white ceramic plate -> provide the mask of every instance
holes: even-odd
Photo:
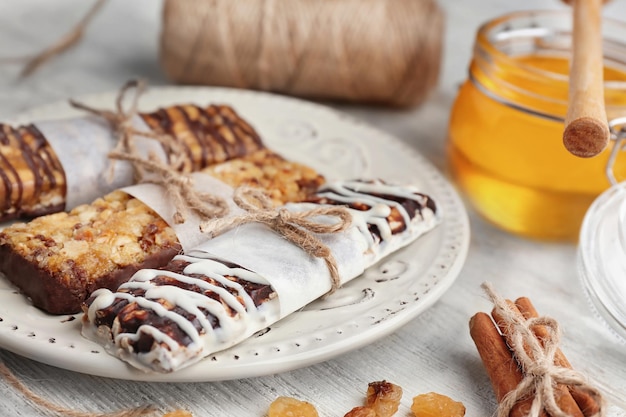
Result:
[[[256,128],[268,146],[287,157],[310,165],[330,179],[381,178],[390,181],[415,184],[434,198],[443,217],[442,224],[416,242],[387,258],[325,300],[317,301],[234,347],[211,356],[193,366],[171,374],[147,374],[136,370],[108,354],[98,345],[80,336],[80,316],[49,316],[33,307],[4,280],[0,278],[0,347],[47,364],[87,374],[124,379],[154,381],[213,381],[257,376],[286,371],[320,362],[365,345],[389,334],[433,305],[455,281],[465,260],[469,244],[469,223],[463,204],[454,189],[438,171],[418,153],[398,140],[347,116],[323,106],[295,99],[255,92],[214,88],[166,87],[152,89],[141,98],[141,109],[147,111],[175,103],[225,103],[231,105]],[[16,122],[61,118],[81,114],[64,103],[36,108],[20,116]],[[79,100],[95,106],[112,108],[117,94],[113,93],[83,97]]]

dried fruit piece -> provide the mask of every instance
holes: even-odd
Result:
[[[358,406],[356,407],[355,407],[347,413],[346,413],[344,417],[377,417],[375,412],[373,408],[365,406]]]
[[[289,397],[282,396],[279,397],[270,404],[268,412],[268,417],[318,417],[318,413],[315,407],[310,403]]]
[[[464,405],[460,402],[454,401],[450,397],[434,392],[423,394],[414,397],[411,409],[416,417],[464,417],[466,409]]]
[[[377,417],[390,417],[397,412],[403,392],[401,387],[384,380],[382,381],[372,382],[368,384],[366,403],[366,407],[372,408],[375,412]]]
[[[164,417],[193,417],[192,413],[188,411],[180,409],[173,411],[162,416]]]

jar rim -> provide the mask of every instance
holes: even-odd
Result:
[[[570,75],[557,72],[517,60],[513,54],[499,48],[494,42],[494,31],[512,24],[526,20],[532,21],[537,18],[552,19],[564,26],[563,31],[558,33],[567,35],[566,30],[571,31],[573,17],[571,12],[567,10],[529,10],[525,11],[514,11],[494,18],[484,23],[478,28],[476,36],[474,56],[486,56],[490,64],[496,62],[500,65],[512,67],[529,79],[556,84],[560,84],[567,90]],[[605,30],[624,32],[622,36],[605,37],[605,40],[609,40],[624,50],[623,56],[619,55],[626,71],[626,21],[603,17],[602,23]],[[544,27],[537,24],[522,27],[512,32],[511,37],[521,35],[528,37],[536,36],[543,33],[547,35],[557,31],[557,29]],[[626,80],[618,81],[604,80],[605,92],[616,92],[620,93],[626,89]],[[546,94],[541,99],[550,101],[567,107],[567,99],[560,97],[552,97]],[[611,108],[620,109],[622,114],[625,106],[607,103],[607,110]],[[564,54],[571,52],[571,44],[562,50]],[[604,47],[605,59],[608,59],[614,55],[607,55],[607,51]],[[502,33],[499,39],[504,39]],[[537,97],[537,92],[532,93]]]
[[[566,10],[526,10],[524,11],[516,11],[507,13],[494,18],[482,24],[478,29],[476,37],[480,44],[488,47],[490,53],[504,60],[508,60],[512,63],[513,59],[508,55],[494,46],[489,39],[488,33],[498,26],[516,19],[541,16],[550,16],[567,17],[572,19],[572,15],[570,11]],[[620,28],[626,32],[626,21],[619,20],[602,16],[602,26],[609,24]],[[532,71],[536,71],[540,73],[546,73],[567,80],[569,76],[541,69],[533,66],[521,64],[524,67]],[[626,42],[622,43],[626,46]]]
[[[535,11],[531,10],[529,11],[516,11],[501,15],[482,24],[479,28],[476,37],[477,45],[485,49],[495,58],[500,60],[520,67],[532,73],[536,73],[549,78],[555,78],[559,80],[567,82],[569,76],[560,74],[537,67],[515,61],[510,55],[495,47],[489,38],[490,31],[503,24],[512,20],[517,19],[536,16],[538,14],[556,14],[563,15],[563,11]]]

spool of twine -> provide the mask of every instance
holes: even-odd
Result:
[[[161,66],[172,81],[185,84],[221,86],[262,90],[314,99],[324,99],[401,106],[414,106],[420,104],[437,83],[440,69],[444,23],[443,13],[435,0],[165,0],[160,45]]]

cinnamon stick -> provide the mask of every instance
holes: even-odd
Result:
[[[555,389],[555,400],[559,408],[571,417],[585,417],[578,404],[574,399],[567,386],[559,385]],[[512,339],[510,330],[506,325],[501,315],[494,309],[492,312],[492,316],[496,324],[502,333],[505,339],[509,345],[512,345]],[[522,313],[515,304],[510,300],[505,300],[509,306],[520,318],[524,317]],[[535,331],[535,327],[543,327],[543,335],[540,337],[546,338],[548,334],[544,326],[535,326],[531,329],[541,342],[541,340]],[[524,348],[528,354],[529,350],[526,345]]]
[[[585,417],[592,416],[600,411],[600,406],[590,394],[574,386],[569,386],[570,393]],[[516,299],[514,304],[525,319],[540,317],[538,313],[531,301],[526,297],[521,297]],[[566,368],[573,369],[570,363],[561,350],[557,349],[555,353],[555,363],[559,366]],[[531,328],[541,343],[548,337],[547,329],[543,326],[536,325]]]
[[[514,390],[522,380],[523,376],[522,372],[506,344],[505,340],[496,327],[491,318],[487,313],[479,312],[471,317],[469,324],[470,333],[489,377],[498,403],[510,392]],[[527,416],[530,410],[532,402],[532,398],[527,398],[516,403],[510,412],[509,417],[523,417]],[[540,417],[547,417],[543,410]]]

